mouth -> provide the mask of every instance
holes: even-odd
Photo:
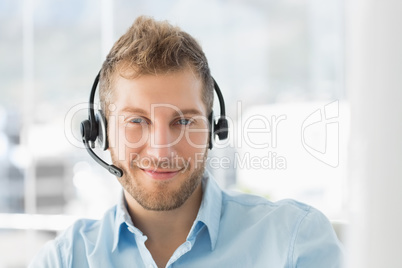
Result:
[[[180,172],[184,169],[173,170],[163,169],[144,169],[140,168],[143,172],[153,179],[156,180],[168,180],[174,177]]]

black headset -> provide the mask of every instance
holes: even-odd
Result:
[[[91,148],[95,148],[95,142],[97,139],[100,146],[104,151],[108,148],[107,129],[107,121],[101,109],[96,112],[96,116],[94,104],[95,94],[99,82],[100,72],[99,72],[94,81],[89,98],[88,119],[81,122],[80,128],[83,142],[89,154],[95,161],[114,175],[120,177],[123,175],[123,171],[119,168],[113,165],[110,165],[104,161],[98,156],[95,153]],[[228,122],[225,113],[225,106],[223,96],[218,85],[212,77],[214,84],[214,88],[219,100],[220,108],[220,116],[216,123],[213,117],[213,113],[212,111],[208,117],[210,125],[210,130],[209,149],[212,149],[215,136],[217,136],[219,140],[225,140],[228,136]]]

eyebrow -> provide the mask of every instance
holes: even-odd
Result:
[[[203,115],[201,111],[198,110],[193,108],[188,108],[190,109],[182,109],[184,110],[177,109],[180,111],[178,111],[174,109],[173,115],[175,116],[186,115]],[[120,112],[125,113],[134,113],[143,115],[147,115],[149,114],[148,111],[145,110],[140,108],[132,107],[126,107],[121,110],[120,111]]]
[[[130,113],[143,114],[147,114],[148,112],[146,110],[139,108],[130,107],[126,107],[122,109],[118,112],[123,113]]]

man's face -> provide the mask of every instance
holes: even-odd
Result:
[[[144,75],[134,79],[127,79],[117,74],[114,81],[112,103],[109,114],[108,125],[109,148],[114,164],[122,169],[124,174],[119,180],[126,192],[132,196],[143,207],[150,210],[170,210],[180,207],[191,195],[199,185],[204,171],[209,136],[206,109],[201,97],[202,91],[202,81],[189,69],[163,75]]]

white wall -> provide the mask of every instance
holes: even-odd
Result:
[[[349,98],[351,106],[351,134],[349,171],[351,211],[350,254],[350,260],[349,267],[377,268],[382,267],[401,267],[402,256],[400,242],[402,238],[402,89],[402,33],[401,29],[402,21],[402,2],[395,0],[353,0],[345,2],[348,11],[346,23],[347,39],[346,47],[347,53],[346,61],[347,65],[346,75]]]

